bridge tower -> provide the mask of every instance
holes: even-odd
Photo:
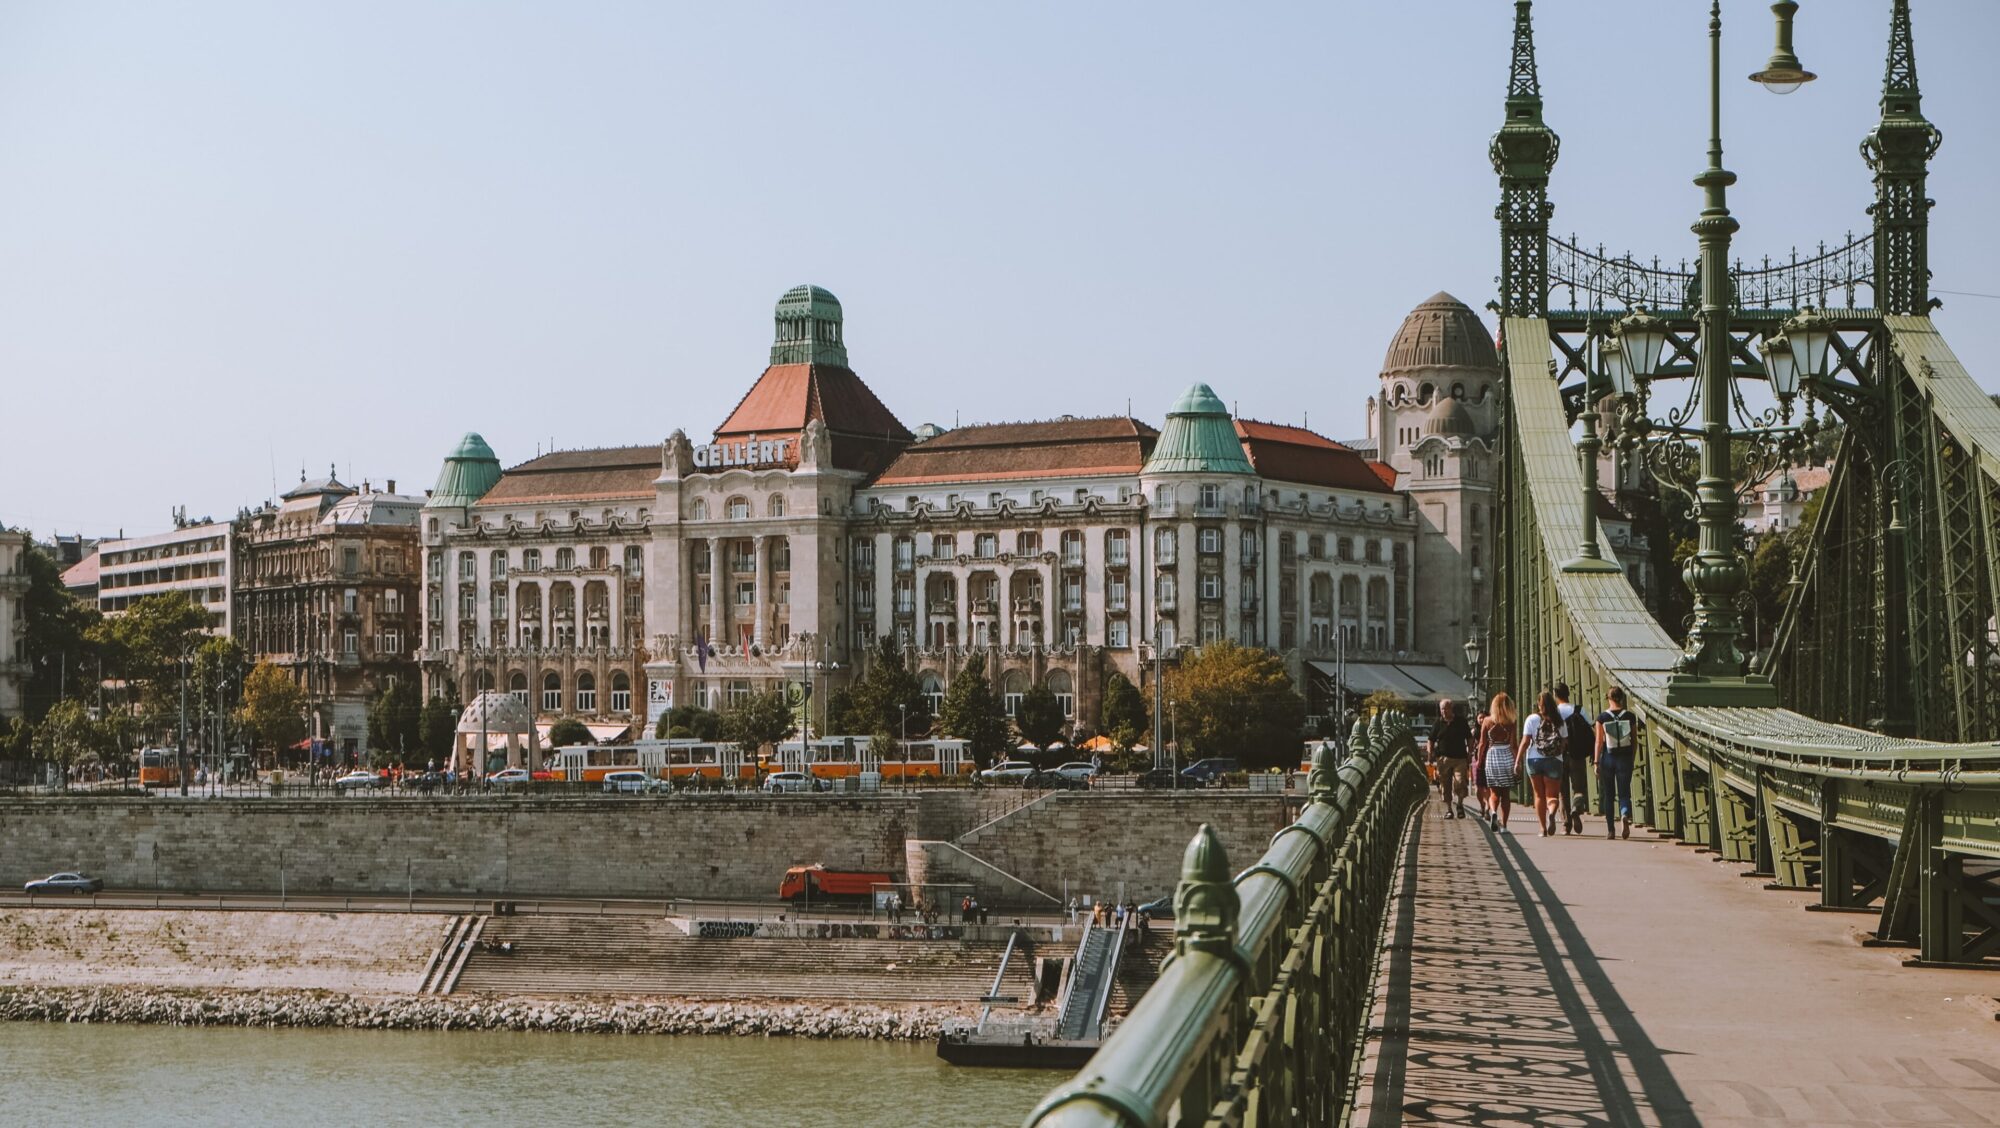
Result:
[[[1544,123],[1532,31],[1531,0],[1517,0],[1504,121],[1490,143],[1489,156],[1500,181],[1502,197],[1495,214],[1501,226],[1502,250],[1498,303],[1501,316],[1534,316],[1546,312],[1549,286],[1546,242],[1553,208],[1547,193],[1549,177],[1559,155],[1560,137]]]

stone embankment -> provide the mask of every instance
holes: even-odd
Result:
[[[314,1027],[425,1031],[521,1031],[623,1034],[713,1035],[718,1034],[890,1040],[933,1040],[945,1022],[971,1017],[974,1007],[848,1005],[639,999],[600,1002],[519,998],[373,997],[316,991],[169,990],[136,988],[0,987],[0,1021],[79,1023],[142,1023],[187,1026]]]

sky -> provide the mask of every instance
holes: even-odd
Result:
[[[1205,381],[1243,414],[1358,437],[1383,353],[1406,312],[1441,289],[1480,309],[1494,296],[1498,246],[1488,140],[1501,119],[1513,5],[1505,0],[1374,3],[769,3],[247,2],[0,3],[0,522],[42,534],[137,535],[170,527],[172,507],[224,518],[313,473],[422,492],[465,430],[481,432],[508,466],[548,449],[659,442],[677,427],[705,439],[767,363],[773,303],[789,286],[812,281],[841,298],[852,365],[908,426],[1131,412],[1156,424],[1184,387]],[[1706,2],[1539,0],[1534,12],[1547,120],[1564,138],[1551,186],[1557,231],[1668,260],[1691,255],[1707,129]],[[1779,255],[1866,229],[1872,186],[1856,146],[1878,117],[1888,0],[1805,0],[1798,17],[1797,53],[1821,79],[1783,98],[1743,80],[1770,54],[1768,4],[1726,0],[1724,140],[1741,255]],[[1999,385],[2000,313],[2000,137],[1989,117],[2000,101],[2000,5],[1987,0],[1916,0],[1916,50],[1927,114],[1946,136],[1932,169],[1932,262],[1942,330],[1977,378]]]

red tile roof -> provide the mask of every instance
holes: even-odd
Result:
[[[94,551],[64,571],[61,578],[66,589],[76,589],[94,587],[99,584],[100,568],[100,555]]]
[[[651,499],[655,492],[653,484],[662,471],[661,451],[657,445],[559,451],[544,455],[506,470],[497,484],[476,503],[481,507],[539,502],[627,500]]]
[[[1158,431],[1129,416],[968,425],[905,449],[876,480],[877,485],[942,483],[1008,479],[1026,479],[1139,473]]]
[[[1396,471],[1385,464],[1364,459],[1349,447],[1301,427],[1238,418],[1234,425],[1253,467],[1264,479],[1342,489],[1373,492],[1394,492]]]
[[[835,467],[872,474],[888,464],[913,436],[854,372],[838,365],[797,363],[768,366],[715,433],[716,442],[738,439],[754,434],[762,438],[796,438],[808,422],[817,420],[826,425],[830,439]],[[795,441],[787,460],[796,460]]]

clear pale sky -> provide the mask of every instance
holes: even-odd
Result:
[[[1155,423],[1182,388],[1200,379],[1247,414],[1355,437],[1387,342],[1408,309],[1441,288],[1480,308],[1492,298],[1498,253],[1487,139],[1500,122],[1513,5],[1505,0],[1299,4],[246,2],[0,3],[0,524],[101,535],[162,530],[174,505],[223,518],[325,468],[421,493],[464,430],[480,430],[509,466],[546,448],[657,442],[677,426],[705,438],[765,365],[775,298],[799,281],[825,285],[843,300],[852,364],[907,425],[1132,412]],[[1564,140],[1552,187],[1556,229],[1648,255],[1691,256],[1706,128],[1705,0],[1541,0],[1535,11],[1547,118]],[[1797,50],[1821,80],[1780,99],[1743,80],[1770,52],[1768,5],[1727,0],[1724,125],[1746,258],[1864,230],[1872,185],[1855,147],[1877,117],[1888,0],[1805,0]],[[1927,114],[1946,134],[1931,176],[1934,286],[2000,296],[1998,5],[1990,0],[1916,0],[1916,46]],[[1947,295],[1938,321],[1975,374],[2000,386],[2000,299]]]

